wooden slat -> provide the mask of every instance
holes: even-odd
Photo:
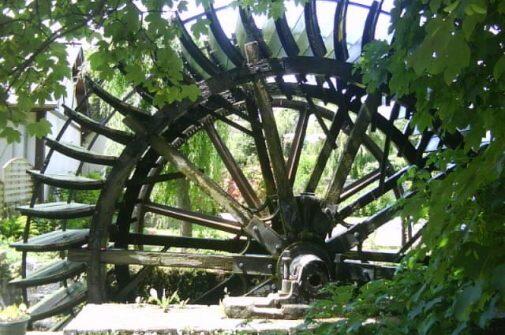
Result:
[[[93,131],[98,134],[102,135],[114,141],[125,145],[133,139],[134,135],[121,130],[111,128],[94,120],[83,114],[70,108],[63,104],[64,109],[64,113],[70,118],[85,128]]]
[[[60,281],[77,275],[83,272],[86,268],[86,264],[81,262],[73,262],[66,260],[60,260],[41,268],[32,273],[25,278],[21,278],[10,281],[9,284],[18,287],[29,287],[43,285]]]
[[[79,176],[68,174],[67,175],[61,174],[43,174],[36,170],[29,170],[27,171],[32,177],[32,178],[45,184],[57,187],[69,189],[82,190],[90,190],[99,189],[104,185],[104,180],[100,179],[95,179]]]
[[[77,282],[67,287],[62,287],[52,294],[45,297],[45,298],[29,309],[30,316],[32,321],[43,319],[51,316],[60,314],[68,311],[72,308],[85,301],[86,297],[86,284]]]
[[[81,147],[71,144],[59,142],[46,138],[46,145],[55,150],[71,158],[82,161],[88,163],[98,164],[103,165],[114,165],[117,159],[116,157],[107,155],[99,154]]]
[[[31,238],[25,243],[21,241],[9,245],[19,251],[37,251],[41,252],[48,251],[57,251],[66,250],[73,246],[86,244],[89,233],[89,229],[71,229],[64,231],[58,230]]]
[[[249,274],[272,274],[272,266],[274,266],[274,260],[271,256],[259,255],[215,255],[172,252],[152,252],[132,250],[114,249],[109,249],[100,252],[100,261],[105,264],[128,265],[134,264],[148,266],[157,266],[187,268],[195,268],[240,273],[246,272]],[[89,261],[90,251],[83,249],[71,249],[68,254],[69,260],[80,262],[84,262]]]
[[[94,205],[71,202],[72,203],[62,202],[53,202],[51,203],[47,203],[37,204],[32,207],[28,205],[16,207],[17,211],[18,210],[24,215],[40,218],[57,219],[71,219],[91,216],[93,214],[95,206]]]

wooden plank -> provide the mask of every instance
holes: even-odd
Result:
[[[24,215],[31,216],[39,218],[58,219],[71,219],[91,216],[94,212],[95,205],[71,202],[72,203],[62,202],[53,202],[49,203],[45,203],[37,204],[32,207],[29,205],[15,207]]]
[[[21,278],[10,281],[9,284],[18,287],[29,287],[43,285],[60,281],[77,275],[83,272],[86,268],[86,264],[82,262],[73,262],[63,259],[50,264],[41,268],[30,274],[25,278]]]
[[[65,231],[58,230],[28,239],[26,243],[22,242],[23,241],[12,243],[9,245],[19,251],[36,251],[40,252],[51,251],[57,251],[66,250],[73,246],[86,244],[89,233],[89,229],[70,229]]]
[[[27,170],[28,174],[34,179],[43,183],[49,185],[62,188],[80,190],[90,190],[99,189],[104,185],[104,180],[100,179],[95,179],[79,176],[68,174],[44,174],[37,170]]]
[[[107,165],[111,166],[115,164],[117,157],[112,156],[108,155],[99,154],[81,147],[72,144],[60,142],[47,138],[46,139],[46,145],[55,150],[71,158],[82,161],[88,163],[98,164],[103,165]]]
[[[130,133],[121,130],[110,128],[105,125],[94,120],[80,112],[74,110],[63,104],[64,112],[67,116],[79,124],[83,127],[91,130],[96,133],[104,136],[116,142],[126,145],[133,139],[134,135]]]
[[[46,318],[51,316],[60,314],[68,311],[72,308],[85,301],[87,288],[85,283],[77,282],[67,287],[62,287],[52,294],[47,296],[35,305],[28,309],[30,315],[31,321],[34,321]]]
[[[100,262],[107,264],[125,265],[134,264],[148,266],[156,266],[186,268],[194,268],[212,270],[217,270],[236,273],[261,274],[268,275],[273,273],[275,262],[271,256],[259,255],[214,255],[190,253],[170,252],[152,252],[132,250],[116,249],[110,249],[100,252]],[[89,261],[90,251],[83,249],[70,249],[67,257],[72,261],[81,262]]]

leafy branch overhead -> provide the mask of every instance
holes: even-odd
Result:
[[[65,0],[42,0],[34,1],[13,0],[0,2],[0,136],[11,142],[20,140],[20,134],[16,127],[30,122],[27,113],[36,106],[65,97],[66,91],[63,80],[71,77],[67,45],[80,44],[94,51],[89,57],[92,69],[101,80],[111,80],[118,71],[123,72],[130,85],[142,85],[149,90],[158,106],[186,99],[195,100],[199,94],[197,86],[184,79],[177,40],[179,29],[171,19],[175,11],[184,12],[188,7],[187,1],[145,0],[138,1],[122,0],[107,1],[81,0],[76,3]],[[273,3],[263,0],[237,4],[261,8],[261,12],[270,12],[279,16],[283,9],[282,1]],[[28,130],[31,135],[40,137],[49,133],[48,124],[38,122]],[[201,35],[206,32],[208,21],[201,19],[193,28],[195,35]],[[198,6],[207,6],[207,1],[197,1]]]

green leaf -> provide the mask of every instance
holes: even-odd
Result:
[[[502,55],[496,63],[493,69],[493,74],[494,78],[498,81],[501,77],[505,71],[505,55]]]
[[[454,304],[454,314],[456,318],[460,321],[466,321],[469,319],[469,315],[471,311],[471,307],[481,298],[482,292],[482,283],[478,282],[472,285],[465,287],[461,293],[457,295]]]
[[[0,138],[4,138],[6,139],[8,144],[15,142],[20,142],[21,137],[21,133],[17,130],[11,127],[5,127],[0,133]]]
[[[41,138],[51,133],[51,129],[52,125],[46,119],[42,119],[38,121],[37,122],[31,123],[26,126],[28,133],[32,136],[36,136],[37,138]]]
[[[210,22],[208,19],[199,18],[191,27],[191,30],[193,34],[196,39],[200,39],[203,36],[209,35],[208,34]]]

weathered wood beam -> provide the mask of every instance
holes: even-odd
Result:
[[[207,194],[238,219],[241,224],[245,224],[249,222],[252,217],[245,209],[213,180],[208,176],[203,173],[183,155],[170,145],[162,136],[155,134],[147,133],[143,125],[137,121],[131,119],[127,119],[129,126],[133,127],[136,132],[146,137],[151,145],[156,151],[167,159],[174,167],[197,185]]]
[[[230,41],[226,35],[222,27],[218,18],[215,10],[211,2],[207,2],[205,7],[207,19],[210,21],[210,28],[219,45],[228,58],[232,61],[235,66],[239,67],[243,66],[245,61],[243,57],[239,51]]]
[[[314,168],[310,176],[309,181],[306,187],[306,192],[315,192],[327,163],[332,151],[334,150],[336,140],[345,123],[348,111],[348,101],[340,106],[334,115],[327,136],[316,161]]]
[[[317,15],[317,7],[316,0],[309,0],[305,5],[304,11],[305,19],[305,25],[309,43],[312,51],[315,56],[319,57],[323,57],[327,54],[327,50],[323,40],[318,22]]]
[[[407,166],[400,170],[395,173],[386,179],[382,185],[373,189],[362,195],[351,203],[340,209],[337,214],[338,218],[344,219],[366,205],[377,199],[397,186],[398,181],[406,172],[412,168],[412,166]]]
[[[384,224],[391,220],[397,213],[401,207],[391,205],[373,215],[343,232],[329,239],[326,243],[327,247],[334,253],[341,253],[349,251],[361,241],[364,241],[368,235]]]
[[[127,183],[128,186],[139,185],[144,185],[151,184],[168,181],[184,178],[185,178],[185,175],[179,172],[171,172],[173,173],[169,173],[151,176],[145,177],[144,179],[140,180],[129,180]]]
[[[239,253],[247,247],[249,243],[247,239],[218,239],[202,238],[178,236],[162,235],[153,235],[133,233],[129,233],[127,237],[128,244],[133,245],[140,245],[163,246],[169,248],[179,248],[204,249],[218,251],[223,251],[235,253]],[[264,254],[266,250],[255,242],[249,245],[248,252]]]
[[[260,78],[253,79],[253,87],[254,93],[261,117],[263,130],[266,141],[274,178],[277,188],[277,194],[279,198],[281,216],[283,220],[286,231],[292,236],[301,230],[301,224],[297,206],[293,194],[291,184],[288,178],[288,175],[276,122],[271,103],[271,98]],[[247,43],[245,49],[249,64],[254,65],[260,61],[259,56],[259,50],[257,42]]]
[[[242,230],[239,222],[231,221],[218,217],[173,207],[154,203],[145,203],[143,206],[144,210],[150,212],[174,218],[183,221],[189,222],[214,229],[236,234],[240,234]]]
[[[205,129],[213,145],[240,191],[247,205],[252,208],[260,208],[261,203],[256,193],[247,179],[228,148],[212,124],[208,124]]]
[[[255,144],[262,174],[263,179],[265,186],[267,197],[272,196],[276,193],[276,187],[272,171],[265,140],[261,127],[260,121],[258,117],[258,112],[257,107],[253,99],[247,96],[245,102],[247,111],[249,115],[251,122],[251,126],[253,133],[253,137]]]
[[[117,98],[103,89],[89,77],[86,77],[86,82],[92,92],[94,93],[120,113],[125,116],[132,116],[138,118],[142,120],[146,120],[151,116],[147,112],[123,101]]]
[[[169,252],[152,252],[131,250],[115,249],[108,249],[100,252],[100,262],[105,264],[126,265],[161,266],[166,267],[189,268],[198,269],[217,270],[242,274],[245,273],[255,275],[272,275],[275,267],[275,261],[272,257],[263,255],[213,255],[189,253]],[[78,261],[85,262],[89,260],[90,252],[84,249],[71,249],[68,253],[68,259],[72,261]]]
[[[303,109],[300,112],[299,118],[296,126],[293,140],[291,146],[291,150],[288,159],[287,163],[288,169],[288,177],[292,185],[295,179],[298,167],[301,154],[303,147],[307,129],[310,116],[309,110]]]
[[[250,130],[235,122],[215,111],[208,111],[208,115],[209,114],[217,119],[242,132],[250,136],[254,136],[254,133]]]
[[[371,121],[373,114],[376,113],[380,97],[373,95],[369,95],[359,111],[353,128],[351,131],[343,153],[340,158],[338,166],[331,183],[328,188],[325,198],[325,202],[328,204],[337,204],[339,200],[346,179],[349,173],[359,148],[361,145],[363,137],[366,133],[367,128]]]
[[[180,19],[179,15],[176,15],[176,21],[178,24],[180,31],[179,38],[183,46],[193,59],[197,62],[200,67],[210,75],[213,76],[221,72],[219,68],[205,56],[198,46],[194,42],[190,35],[186,29],[183,22]]]
[[[379,179],[381,175],[381,170],[377,169],[362,177],[351,184],[345,187],[342,192],[340,197],[340,201],[343,201],[354,195],[358,192]]]

